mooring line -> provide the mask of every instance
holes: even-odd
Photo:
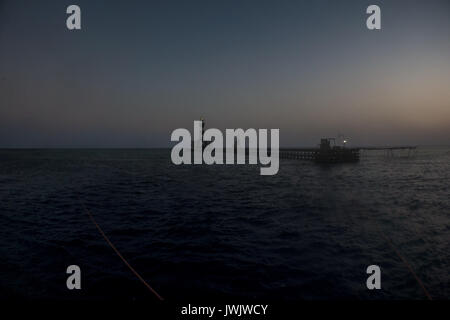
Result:
[[[380,233],[395,253],[402,261],[406,266],[415,279],[423,290],[428,299],[429,300],[433,300],[431,296],[426,288],[423,283],[414,271],[412,267],[406,259],[400,253],[396,248],[392,242],[386,235],[383,231],[380,224],[375,222],[376,223],[376,227]],[[347,218],[349,220],[351,219],[350,215],[346,212]]]
[[[165,299],[159,295],[140,275],[128,262],[109,239],[98,224],[94,218],[91,213],[87,208],[84,203],[80,201],[87,214],[92,222],[96,227],[103,237],[107,242],[110,246],[121,259],[125,264],[142,283],[160,300],[162,301]]]
[[[385,234],[380,228],[379,230],[382,235],[396,254],[403,262],[407,267],[414,277],[423,290],[428,299],[429,300],[433,300],[431,296],[420,279],[414,271],[412,267],[408,262],[400,253],[393,244],[392,242]]]

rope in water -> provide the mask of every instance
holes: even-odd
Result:
[[[431,296],[423,283],[414,271],[411,265],[410,264],[403,255],[401,255],[392,242],[386,235],[379,224],[375,222],[377,226],[377,228],[379,232],[389,245],[391,248],[404,264],[408,269],[424,292],[428,300],[433,300]],[[351,219],[350,214],[346,213],[348,219]]]
[[[431,296],[420,279],[414,271],[410,264],[408,262],[400,253],[395,247],[390,239],[386,236],[384,232],[380,229],[380,232],[389,245],[400,259],[401,259],[406,266],[414,277],[423,290],[428,299],[429,300],[433,300]]]
[[[143,279],[140,275],[128,262],[109,239],[98,224],[86,206],[82,203],[84,209],[92,222],[110,246],[121,259],[125,264],[142,283],[160,300],[163,301],[164,299]],[[429,300],[433,300],[431,296],[426,288],[411,266],[408,262],[400,253],[396,248],[391,241],[380,228],[380,232],[383,237],[396,254],[402,261],[406,266],[415,279],[421,287]]]
[[[140,275],[128,262],[122,255],[109,239],[98,224],[90,212],[87,208],[83,202],[82,204],[84,209],[92,222],[96,227],[106,241],[109,245],[115,252],[125,264],[142,283],[160,300],[162,301],[165,299],[159,295]]]

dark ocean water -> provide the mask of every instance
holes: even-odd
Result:
[[[360,163],[324,166],[293,160],[281,160],[279,173],[275,176],[259,176],[259,166],[176,166],[171,164],[169,150],[0,150],[0,298],[59,299],[153,299],[152,295],[125,266],[101,236],[84,211],[83,204],[87,207],[114,244],[142,276],[167,300],[182,300],[234,298],[283,300],[314,299],[425,299],[425,293],[382,235],[386,235],[401,254],[406,258],[434,299],[450,298],[450,148],[420,148],[416,157],[387,159],[380,153],[366,153]],[[72,264],[80,265],[82,272],[82,291],[66,290],[66,267]],[[380,265],[382,272],[382,290],[370,291],[366,289],[366,267],[372,264]]]

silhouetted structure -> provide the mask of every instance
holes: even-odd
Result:
[[[345,146],[336,146],[335,142],[335,138],[323,138],[318,148],[306,148],[284,149],[280,149],[280,158],[288,159],[309,160],[318,163],[334,163],[357,162],[360,160],[360,150],[385,150],[388,156],[393,156],[393,150],[408,150],[408,152],[417,148],[416,146],[383,147],[372,147],[352,148],[348,148]],[[330,143],[333,142],[333,145]]]
[[[355,162],[359,161],[359,148],[349,148],[342,146],[331,145],[331,141],[335,142],[335,138],[323,138],[318,148],[287,149],[280,150],[280,157],[287,159],[310,160],[319,163],[330,163],[351,162]]]

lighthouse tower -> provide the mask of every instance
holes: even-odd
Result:
[[[205,121],[203,117],[201,117],[200,120],[202,123],[202,139],[203,141],[203,137],[205,129]]]
[[[208,143],[204,141],[205,124],[205,121],[203,117],[201,117],[200,120],[202,124],[201,123],[202,127],[201,138],[202,144],[202,148],[203,150],[206,146],[207,144]]]

